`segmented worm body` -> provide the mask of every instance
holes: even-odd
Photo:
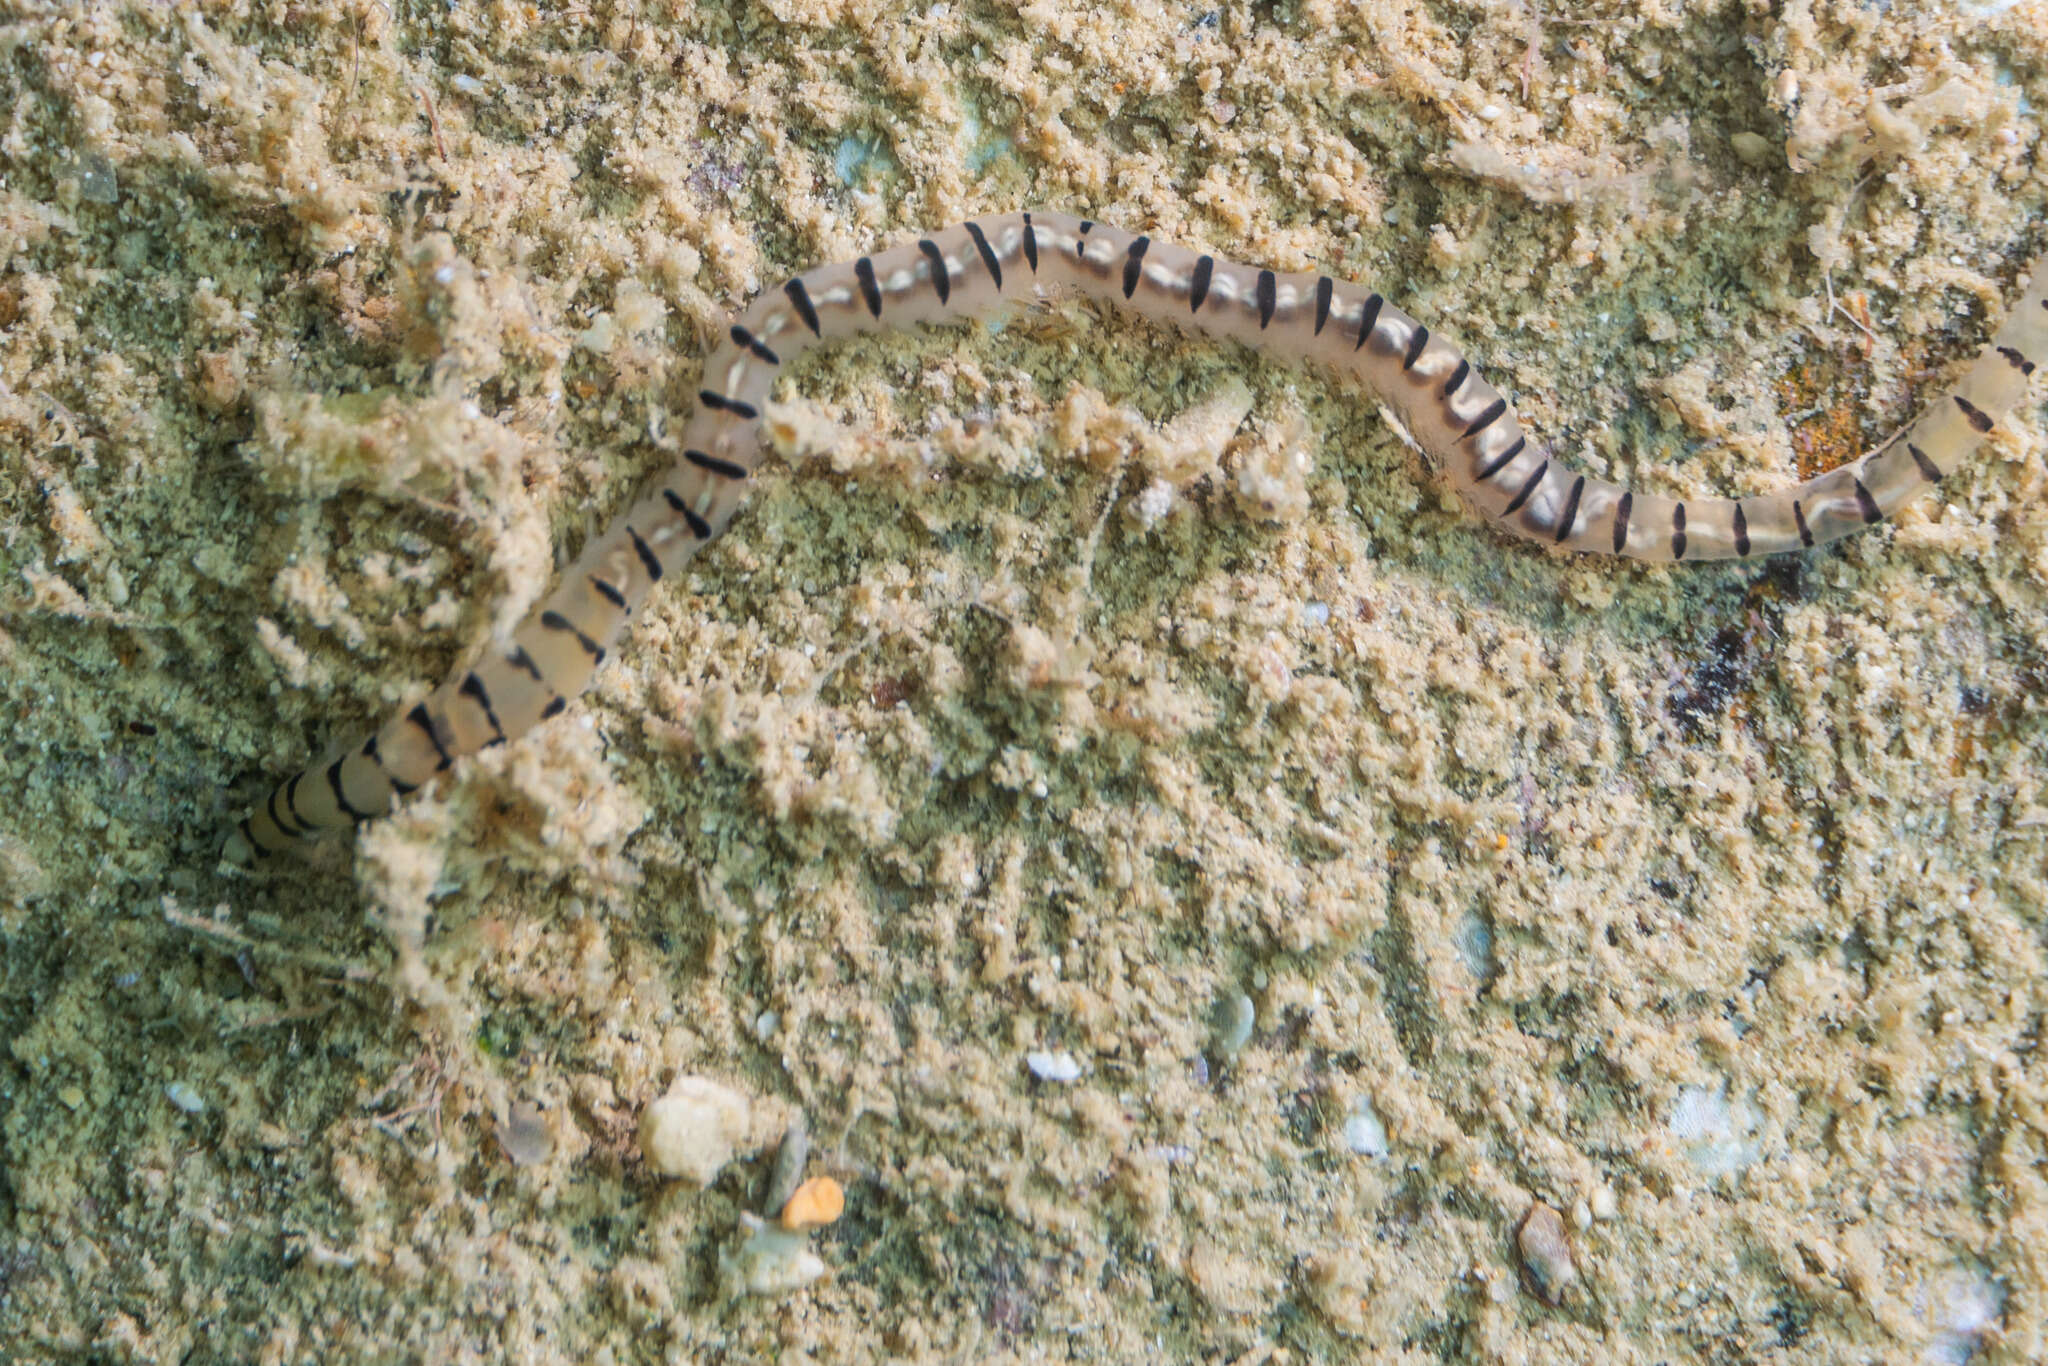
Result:
[[[854,334],[971,316],[1046,287],[1067,287],[1149,318],[1308,360],[1360,379],[1399,415],[1417,442],[1475,508],[1506,531],[1556,547],[1662,562],[1758,556],[1818,546],[1885,518],[1950,473],[2023,397],[2037,362],[2048,355],[2048,271],[2040,265],[1996,337],[1955,386],[1891,445],[1782,493],[1738,499],[1673,499],[1641,493],[1572,470],[1526,434],[1506,399],[1448,342],[1371,290],[1322,275],[1263,270],[1060,213],[1035,211],[965,222],[905,246],[808,271],[750,305],[707,361],[698,406],[682,432],[682,459],[578,558],[547,602],[497,651],[342,755],[282,782],[228,841],[231,859],[280,849],[314,831],[376,816],[464,755],[518,737],[585,689],[629,617],[653,586],[729,525],[759,458],[758,412],[781,366],[812,346]]]

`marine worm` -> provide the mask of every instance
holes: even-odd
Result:
[[[345,753],[282,782],[229,836],[225,856],[236,861],[282,849],[301,836],[379,815],[464,755],[517,738],[584,690],[647,592],[729,525],[759,458],[758,411],[781,367],[811,347],[855,334],[965,318],[1048,289],[1067,288],[1149,319],[1313,362],[1358,379],[1397,414],[1429,457],[1480,515],[1510,533],[1553,547],[1657,562],[1763,556],[1819,546],[1884,519],[1950,474],[2021,399],[2048,346],[2048,271],[2039,266],[1990,345],[1898,441],[1784,492],[1736,499],[1673,499],[1634,491],[1575,471],[1526,434],[1510,404],[1453,345],[1373,291],[1320,274],[1273,272],[1057,212],[1032,211],[971,220],[872,256],[816,268],[755,299],[707,360],[697,407],[682,432],[680,460],[581,554],[545,603],[496,651]]]

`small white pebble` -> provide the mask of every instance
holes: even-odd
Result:
[[[1501,107],[1491,102],[1482,106],[1477,112],[1480,119],[1491,122],[1501,118],[1505,111]]]
[[[182,1081],[175,1081],[165,1085],[164,1092],[167,1099],[180,1110],[190,1114],[199,1114],[205,1110],[205,1103],[195,1088]]]
[[[774,1035],[780,1026],[780,1019],[778,1013],[772,1010],[762,1010],[754,1021],[754,1032],[757,1040],[764,1043]]]
[[[1571,1212],[1571,1216],[1574,1227],[1582,1231],[1590,1227],[1593,1220],[1591,1209],[1586,1201],[1582,1199],[1574,1202]]]
[[[1172,485],[1163,480],[1154,480],[1136,498],[1136,514],[1142,527],[1149,531],[1171,512],[1175,497],[1175,491]]]
[[[1026,1065],[1033,1075],[1042,1081],[1061,1084],[1071,1083],[1079,1078],[1082,1070],[1079,1062],[1068,1052],[1033,1051],[1026,1054]]]
[[[1384,1158],[1390,1153],[1390,1146],[1384,1124],[1367,1097],[1359,1096],[1344,1124],[1344,1138],[1347,1148],[1354,1154],[1374,1158]]]
[[[1594,1190],[1590,1199],[1590,1211],[1594,1218],[1602,1220],[1613,1219],[1617,1212],[1617,1201],[1612,1189],[1603,1185]]]
[[[1303,606],[1301,615],[1304,623],[1312,628],[1319,628],[1328,622],[1330,615],[1330,608],[1327,603],[1312,601]]]

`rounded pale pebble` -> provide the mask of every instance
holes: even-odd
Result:
[[[1614,1218],[1618,1211],[1617,1200],[1612,1188],[1603,1185],[1594,1190],[1590,1199],[1590,1211],[1595,1219],[1606,1220]]]
[[[666,1093],[644,1109],[639,1126],[639,1146],[649,1166],[661,1175],[681,1178],[700,1186],[708,1185],[734,1156],[739,1143],[749,1135],[752,1101],[745,1095],[704,1077],[679,1076]]]
[[[1026,1054],[1027,1067],[1038,1080],[1059,1084],[1070,1083],[1080,1078],[1082,1067],[1071,1053],[1034,1050]]]
[[[1563,1218],[1556,1209],[1537,1201],[1524,1217],[1517,1235],[1517,1246],[1525,1269],[1538,1295],[1548,1304],[1558,1304],[1566,1287],[1577,1277]]]
[[[206,1109],[205,1103],[195,1088],[182,1081],[175,1081],[165,1085],[164,1092],[167,1099],[176,1107],[189,1114],[200,1114]]]
[[[784,1204],[777,1220],[783,1229],[792,1232],[801,1232],[823,1227],[836,1221],[844,1210],[844,1193],[840,1183],[828,1176],[812,1178],[803,1182]]]

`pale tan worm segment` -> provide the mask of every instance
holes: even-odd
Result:
[[[1045,287],[1067,287],[1152,319],[1309,360],[1359,378],[1399,415],[1415,439],[1474,507],[1507,531],[1553,546],[1659,562],[1765,555],[1821,545],[1883,519],[1949,473],[2022,398],[2037,362],[2048,357],[2048,271],[2039,265],[2003,327],[1954,388],[1888,447],[1782,493],[1747,498],[1672,500],[1576,473],[1525,434],[1512,408],[1454,347],[1374,292],[1327,276],[1266,271],[1060,213],[1033,211],[971,221],[855,262],[819,267],[756,299],[706,362],[699,404],[682,432],[683,459],[584,552],[543,607],[515,631],[509,651],[491,655],[338,759],[312,767],[279,786],[229,839],[229,857],[279,850],[300,835],[378,815],[461,756],[519,736],[582,692],[647,591],[730,523],[759,457],[757,413],[782,364],[811,347],[842,336],[972,316]]]

